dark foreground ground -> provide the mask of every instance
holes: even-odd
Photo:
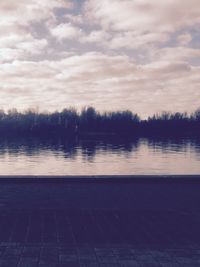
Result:
[[[152,177],[82,177],[64,178],[48,177],[44,178],[34,177],[1,177],[0,182],[0,267],[116,267],[144,267],[148,266],[155,267],[159,266],[184,267],[200,266],[200,176],[176,177]]]

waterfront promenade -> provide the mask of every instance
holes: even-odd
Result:
[[[2,177],[0,179],[0,267],[88,267],[117,267],[175,266],[185,267],[200,266],[200,176],[133,176],[55,177]]]

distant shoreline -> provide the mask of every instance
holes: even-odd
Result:
[[[99,113],[94,107],[88,107],[79,112],[74,108],[63,109],[61,112],[56,111],[52,113],[39,113],[32,110],[28,110],[24,112],[19,112],[15,109],[9,110],[7,113],[0,109],[0,136],[5,136],[10,135],[18,137],[19,136],[33,136],[37,137],[44,136],[72,137],[87,136],[123,136],[128,137],[153,136],[157,137],[161,136],[200,135],[200,109],[191,114],[177,112],[173,113],[167,112],[163,112],[160,114],[156,114],[145,120],[142,119],[137,115],[128,110]]]
[[[0,182],[26,182],[24,183],[31,182],[53,182],[58,183],[62,182],[67,183],[124,183],[152,183],[156,182],[166,183],[164,182],[171,183],[177,183],[187,182],[191,183],[195,182],[200,183],[200,174],[195,175],[66,175],[62,176],[56,175],[0,175]]]

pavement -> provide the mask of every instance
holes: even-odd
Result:
[[[141,267],[152,266],[191,267],[200,266],[200,179],[196,177],[170,177],[166,179],[161,177],[142,178],[138,177],[115,179],[91,179],[75,178],[71,179],[49,178],[20,178],[9,177],[0,179],[0,267],[107,267]]]

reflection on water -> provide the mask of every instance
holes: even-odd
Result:
[[[200,174],[200,139],[149,139],[143,138],[125,141],[114,138],[110,140],[77,140],[47,139],[6,140],[0,140],[0,165],[1,175],[18,175],[22,174],[37,175],[82,175],[135,174]]]

